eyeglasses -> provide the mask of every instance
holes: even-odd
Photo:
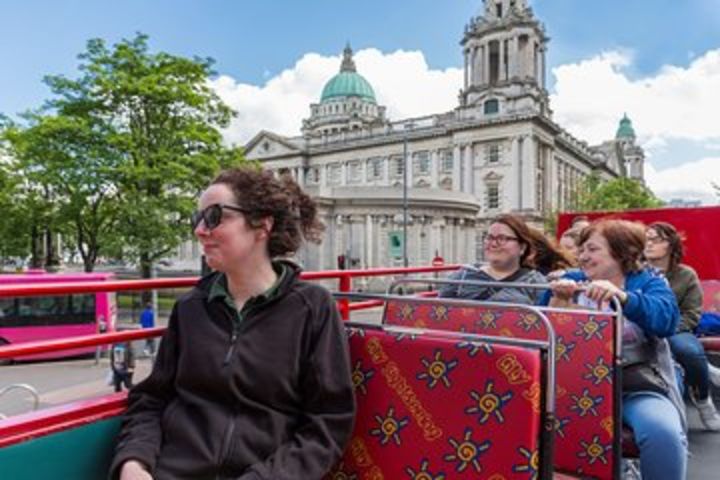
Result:
[[[667,241],[667,239],[660,236],[646,236],[646,243],[653,244],[657,244],[662,243]]]
[[[219,226],[222,220],[223,209],[225,209],[248,214],[248,210],[240,207],[218,203],[209,206],[202,210],[198,210],[192,213],[191,218],[191,223],[193,231],[198,227],[202,220],[208,230],[212,230]]]
[[[500,246],[504,245],[510,241],[518,241],[517,237],[505,235],[499,234],[501,235],[492,235],[490,234],[485,237],[485,241],[488,245],[494,243]]]

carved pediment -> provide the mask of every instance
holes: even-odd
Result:
[[[285,137],[266,131],[260,131],[245,147],[245,157],[249,159],[259,159],[300,153],[301,149]]]

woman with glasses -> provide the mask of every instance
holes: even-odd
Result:
[[[655,270],[642,265],[641,260],[645,245],[645,233],[642,225],[622,220],[600,220],[583,229],[579,238],[580,249],[579,262],[582,270],[568,273],[561,279],[553,282],[542,303],[555,307],[578,307],[608,310],[612,308],[611,300],[615,298],[621,303],[623,313],[622,388],[622,421],[633,430],[640,453],[642,480],[684,480],[687,461],[687,444],[684,408],[675,377],[669,347],[665,339],[674,333],[680,316],[675,298],[665,279]]]
[[[681,316],[677,331],[667,339],[674,357],[685,371],[685,383],[689,386],[698,409],[700,419],[708,430],[720,431],[720,418],[710,395],[710,382],[708,360],[703,347],[692,332],[698,324],[701,313],[703,301],[702,289],[696,272],[690,267],[681,263],[684,254],[682,239],[673,225],[665,222],[656,222],[649,225],[646,230],[645,258],[650,265],[657,268],[664,273],[676,297]]]
[[[318,240],[323,227],[317,218],[316,205],[290,178],[275,179],[271,173],[246,167],[222,172],[200,196],[198,211],[192,216],[192,227],[214,272],[202,278],[194,288],[176,302],[150,376],[130,391],[127,410],[111,469],[111,477],[123,480],[223,478],[250,480],[289,478],[320,480],[339,459],[352,431],[355,407],[347,340],[332,296],[322,287],[299,280],[300,268],[283,258],[296,252],[304,239]]]
[[[484,256],[487,263],[480,265],[465,266],[450,276],[448,280],[496,282],[508,282],[541,284],[546,282],[545,277],[532,268],[533,238],[529,228],[522,219],[513,215],[503,214],[493,220],[484,239]],[[540,290],[530,288],[450,284],[442,288],[439,293],[440,297],[523,304],[534,304],[539,297]]]

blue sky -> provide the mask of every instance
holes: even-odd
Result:
[[[39,105],[49,94],[42,84],[43,75],[55,73],[75,74],[76,58],[89,38],[100,37],[112,42],[141,31],[150,35],[153,47],[179,54],[209,56],[217,61],[216,70],[240,81],[257,84],[292,64],[306,52],[336,54],[349,39],[355,48],[375,47],[383,51],[421,50],[430,66],[437,68],[459,66],[461,62],[458,40],[468,19],[480,10],[480,0],[368,0],[351,4],[329,0],[283,1],[261,0],[234,1],[228,0],[128,0],[121,2],[90,0],[4,0],[0,23],[0,56],[3,60],[5,74],[0,76],[0,112],[11,114]],[[531,2],[537,16],[545,22],[551,40],[548,58],[550,66],[576,61],[598,51],[622,47],[636,50],[635,75],[651,74],[664,64],[686,64],[691,57],[720,44],[720,2],[716,0],[638,0],[628,1],[536,0]]]
[[[482,9],[482,0],[369,0],[354,3],[323,0],[288,1],[256,0],[126,0],[122,2],[95,0],[4,0],[0,20],[0,57],[5,65],[0,80],[0,113],[12,115],[41,105],[50,93],[41,82],[44,74],[76,75],[77,57],[89,38],[100,37],[111,43],[140,31],[149,34],[152,48],[177,54],[214,57],[216,71],[226,79],[224,92],[229,100],[249,93],[258,98],[252,108],[238,99],[232,106],[246,109],[244,132],[266,128],[292,134],[322,85],[306,85],[296,79],[302,74],[330,75],[338,67],[335,59],[348,39],[358,54],[358,62],[388,106],[389,114],[425,114],[392,99],[388,79],[373,71],[372,62],[399,61],[396,52],[415,52],[420,56],[406,61],[425,64],[417,75],[446,76],[448,89],[435,82],[435,88],[448,90],[438,105],[450,109],[457,92],[453,82],[462,63],[459,42],[464,25]],[[639,101],[644,87],[661,93],[663,86],[683,82],[695,89],[710,89],[720,76],[709,74],[719,60],[703,57],[720,48],[720,0],[535,0],[530,3],[537,17],[545,24],[550,40],[548,55],[548,79],[557,121],[578,136],[592,140],[610,136],[622,110],[629,110],[653,168],[659,171],[720,157],[720,133],[708,132],[707,127],[687,128],[688,122],[702,123],[709,113],[691,119],[677,118],[684,128],[675,133],[673,125],[654,125],[655,116],[691,116],[681,106],[697,97],[694,92],[675,92],[661,110],[653,111],[649,101]],[[294,98],[298,111],[273,112],[271,106],[264,110],[261,100],[279,105],[290,100],[280,98],[272,85],[284,82],[286,88],[308,87],[310,98]],[[593,98],[605,95],[613,99],[605,112],[602,104],[593,106]],[[582,84],[597,78],[607,78],[607,92],[603,83],[582,89]],[[247,133],[237,133],[233,140],[246,141]],[[293,116],[289,121],[272,122],[280,116]],[[604,124],[587,120],[597,117],[605,118]],[[288,82],[284,73],[294,75],[296,82]],[[677,75],[669,75],[667,70],[678,69]],[[700,58],[704,63],[693,66]]]

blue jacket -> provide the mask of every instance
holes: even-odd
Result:
[[[676,299],[666,280],[657,270],[646,268],[639,271],[628,274],[625,279],[625,290],[628,296],[627,301],[623,306],[623,313],[625,317],[638,325],[648,334],[660,337],[667,337],[674,334],[680,319],[680,314]],[[588,277],[581,270],[574,270],[565,274],[562,278],[571,279],[577,281],[589,281]],[[540,301],[540,305],[548,305],[552,294],[548,290]]]
[[[140,318],[140,323],[143,328],[150,328],[154,327],[154,313],[151,308],[147,308],[142,311]]]

